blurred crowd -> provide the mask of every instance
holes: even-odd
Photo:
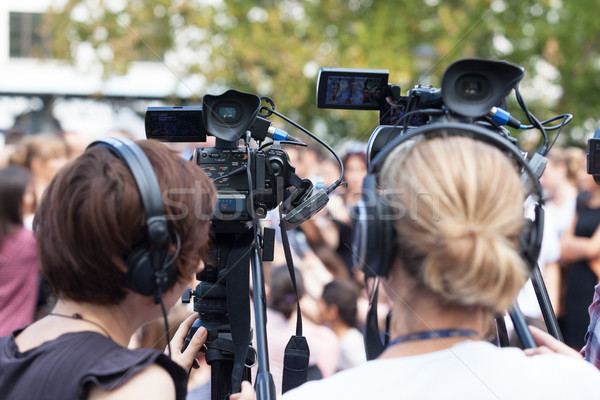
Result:
[[[351,214],[355,203],[360,200],[363,179],[367,172],[365,143],[347,143],[339,152],[344,166],[343,185],[333,192],[326,208],[294,230],[288,232],[294,262],[305,335],[311,348],[309,379],[318,379],[365,362],[363,334],[369,300],[362,274],[353,265]],[[94,138],[78,133],[43,134],[27,135],[14,131],[4,133],[4,146],[0,155],[0,337],[45,316],[56,300],[39,271],[39,263],[31,221],[45,189],[58,169],[83,152]],[[545,222],[542,249],[538,262],[566,344],[578,350],[582,347],[589,322],[588,308],[593,299],[594,287],[600,279],[600,246],[595,245],[594,236],[600,238],[600,188],[586,172],[586,158],[583,149],[553,147],[549,154],[547,166],[541,180],[545,195]],[[284,348],[296,328],[296,297],[281,244],[282,237],[278,235],[274,261],[264,263],[267,303],[267,331],[271,372],[280,396]],[[316,187],[327,187],[338,179],[341,171],[337,161],[314,146],[305,147],[290,146],[284,147],[298,176],[311,179]],[[533,287],[528,283],[522,290],[518,301],[529,323],[546,329]],[[146,325],[131,341],[131,346],[164,348],[166,344],[161,320],[155,324]],[[210,398],[210,368],[204,364],[191,375],[188,398]],[[180,304],[170,314],[170,322],[174,327],[193,311],[189,305]],[[384,291],[379,300],[379,315],[384,318],[390,303]],[[188,158],[192,147],[200,144],[171,145],[183,157]],[[275,209],[260,224],[273,227],[278,226],[278,214]],[[123,131],[114,131],[106,136],[135,136]],[[60,247],[60,237],[55,244]]]

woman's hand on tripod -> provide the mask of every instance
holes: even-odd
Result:
[[[525,349],[525,353],[529,356],[544,354],[556,353],[580,359],[583,359],[582,355],[577,351],[555,338],[551,335],[533,326],[529,326],[529,329],[536,343],[540,347]]]
[[[237,393],[230,395],[230,400],[252,400],[256,399],[255,392],[251,383],[247,381],[242,381],[241,386],[241,391]]]
[[[172,360],[188,371],[193,367],[198,367],[198,363],[195,357],[205,343],[207,338],[207,330],[203,327],[198,328],[191,339],[186,349],[183,350],[186,338],[194,322],[198,318],[197,314],[192,314],[181,323],[174,336],[171,342]]]

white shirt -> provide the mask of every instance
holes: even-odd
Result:
[[[352,328],[343,335],[340,341],[340,356],[338,361],[337,370],[339,371],[354,367],[362,363],[366,362],[366,354],[363,334],[357,328]]]
[[[275,384],[276,394],[276,398],[280,397],[282,389],[283,365],[285,349],[292,335],[296,334],[296,317],[293,317],[288,320],[280,313],[267,308],[267,335],[269,355],[269,368]],[[306,338],[310,351],[309,365],[317,365],[323,376],[328,376],[335,372],[336,364],[339,357],[339,342],[336,335],[328,327],[312,323],[308,318],[303,318],[303,334]]]
[[[559,261],[560,256],[560,239],[556,232],[558,231],[553,218],[544,218],[543,239],[538,260],[538,267],[543,275],[546,265]],[[521,310],[524,315],[533,318],[541,318],[542,314],[532,282],[528,280],[518,296],[517,300]]]
[[[445,350],[414,356],[369,361],[357,367],[337,373],[329,378],[318,381],[311,381],[285,394],[282,400],[307,399],[413,399],[424,400],[455,399],[492,400],[545,399],[591,399],[600,397],[600,372],[591,364],[584,361],[556,354],[528,357],[518,348],[499,348],[484,341],[465,341]]]

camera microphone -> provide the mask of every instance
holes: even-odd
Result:
[[[507,125],[513,128],[518,129],[524,129],[524,126],[518,120],[513,117],[506,111],[500,108],[492,107],[488,115],[493,119],[491,120],[501,125]]]
[[[286,231],[296,228],[303,222],[309,219],[318,212],[323,209],[329,200],[329,196],[325,190],[321,189],[304,201],[295,208],[286,214],[281,222]]]

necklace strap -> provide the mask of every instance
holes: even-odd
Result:
[[[465,337],[467,338],[472,337],[478,337],[481,335],[479,333],[473,330],[459,329],[445,329],[441,330],[432,330],[412,333],[410,334],[398,337],[391,341],[386,347],[391,347],[398,344],[411,341],[434,339],[446,338]]]
[[[75,313],[71,315],[67,315],[58,313],[51,312],[46,315],[53,316],[55,316],[65,318],[76,320],[80,320],[94,325],[101,329],[108,338],[112,340],[112,338],[108,331],[103,326],[96,322],[85,318],[80,314],[79,313]]]

